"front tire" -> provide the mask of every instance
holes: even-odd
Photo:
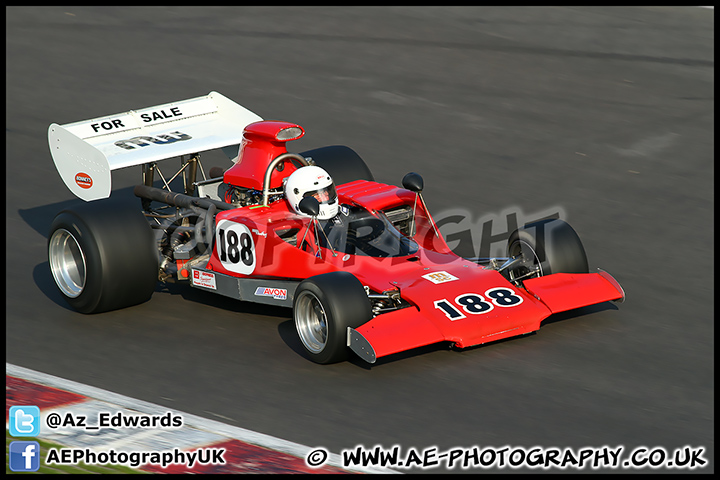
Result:
[[[370,302],[360,281],[352,274],[345,272],[333,272],[306,279],[299,284],[294,296],[293,307],[294,321],[299,338],[309,358],[318,364],[328,364],[347,360],[349,353],[347,342],[347,327],[357,328],[371,319],[372,315]]]
[[[515,283],[532,278],[558,273],[588,273],[588,263],[585,251],[580,238],[570,225],[559,219],[551,219],[528,224],[512,233],[508,240],[508,256],[522,258],[521,262],[509,270],[508,279]]]
[[[65,299],[73,309],[86,314],[97,313],[132,306],[149,300],[156,286],[158,275],[158,253],[153,232],[141,211],[121,206],[116,202],[106,201],[97,201],[59,212],[52,223],[48,240],[48,260],[56,285]]]

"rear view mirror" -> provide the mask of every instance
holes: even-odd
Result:
[[[411,191],[418,193],[422,191],[424,186],[424,182],[422,177],[418,173],[410,172],[403,177],[402,183],[403,187]]]
[[[318,217],[320,210],[320,204],[316,198],[312,196],[307,197],[302,199],[299,204],[298,207],[301,212],[305,214],[314,217]]]

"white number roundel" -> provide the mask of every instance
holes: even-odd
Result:
[[[254,271],[256,263],[255,247],[252,235],[249,229],[246,225],[225,220],[217,224],[215,237],[217,254],[224,267],[229,271],[245,275],[249,275]]]

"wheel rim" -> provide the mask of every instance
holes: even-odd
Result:
[[[326,314],[320,301],[312,292],[304,291],[298,296],[294,314],[296,327],[300,338],[305,347],[312,353],[316,354],[322,352],[325,348],[327,344],[328,332],[328,323]]]
[[[53,234],[49,243],[49,261],[54,280],[64,295],[71,298],[75,298],[81,294],[84,288],[86,280],[86,268],[85,257],[83,252],[74,236],[68,231],[64,229],[58,229]]]
[[[509,255],[512,257],[520,256],[524,259],[520,266],[511,270],[509,273],[511,281],[513,281],[519,277],[523,277],[523,280],[528,278],[539,277],[543,276],[542,264],[535,250],[530,244],[523,240],[519,240],[513,244],[509,250]],[[537,271],[536,275],[532,276],[524,277],[528,274],[537,267]]]

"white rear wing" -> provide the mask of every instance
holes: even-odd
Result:
[[[111,171],[127,167],[239,144],[242,140],[243,130],[248,124],[263,120],[259,116],[216,92],[212,92],[205,96],[63,125],[51,124],[48,131],[48,141],[54,163],[62,179],[71,192],[86,202],[109,197],[111,192]]]

